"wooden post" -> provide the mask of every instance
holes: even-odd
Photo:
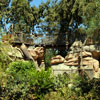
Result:
[[[79,64],[78,68],[79,74],[80,76],[83,68],[82,56],[83,46],[81,43],[81,42],[80,40],[79,44],[78,48],[79,46],[79,50],[78,61],[78,66]]]

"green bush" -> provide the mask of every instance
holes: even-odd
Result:
[[[6,71],[7,77],[7,83],[5,87],[5,90],[2,94],[2,95],[5,99],[6,100],[6,99],[8,100],[12,99],[11,100],[13,99],[16,100],[24,98],[26,98],[29,90],[30,89],[30,85],[29,83],[32,77],[32,73],[35,72],[34,64],[31,62],[25,61],[21,62],[23,61],[16,61],[18,62],[14,62],[10,63],[9,68],[8,67]]]
[[[4,71],[6,69],[11,61],[7,53],[7,50],[5,48],[6,45],[10,45],[9,44],[5,44],[0,42],[0,69],[1,67]]]
[[[4,87],[3,88],[2,94],[1,96],[6,100],[23,100],[27,98],[34,100],[35,99],[39,99],[41,100],[45,94],[51,91],[54,87],[54,78],[52,74],[51,73],[51,69],[46,70],[48,71],[42,70],[40,72],[35,69],[34,64],[33,62],[25,61],[16,61],[18,62],[14,62],[10,63],[6,71],[7,78],[6,79],[6,83]]]
[[[35,93],[38,98],[42,99],[43,96],[47,93],[53,90],[54,88],[54,78],[52,74],[51,73],[51,69],[49,69],[46,71],[42,70],[41,72],[37,72],[34,77],[36,78],[36,83],[34,84],[35,88]]]
[[[54,97],[58,94],[60,95],[57,97],[60,97],[64,99],[65,100],[99,100],[100,98],[100,94],[99,96],[100,90],[100,79],[89,79],[85,74],[82,76],[81,76],[77,74],[73,74],[70,76],[66,74],[62,75],[61,75],[56,78],[56,82],[55,87],[56,85],[56,90],[57,94],[54,95],[54,96],[49,98],[48,100],[50,100],[50,99],[53,100],[52,98],[54,98],[52,97],[56,98]]]
[[[99,100],[100,96],[99,94],[100,92],[100,79],[94,79],[90,80],[86,75],[80,76],[77,74],[73,74],[69,75],[65,73],[64,75],[60,75],[56,77],[53,76],[52,73],[51,69],[46,70],[48,71],[42,70],[40,72],[35,69],[35,66],[33,62],[25,61],[16,61],[18,62],[14,62],[10,63],[5,73],[4,70],[0,70],[0,99],[7,100],[22,100],[26,99],[31,100]],[[49,99],[48,97],[49,95]]]

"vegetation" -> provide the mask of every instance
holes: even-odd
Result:
[[[50,66],[50,60],[56,53],[65,56],[71,45],[75,40],[80,40],[83,42],[88,38],[92,38],[96,44],[100,42],[100,21],[99,23],[100,17],[100,0],[49,0],[45,3],[42,2],[40,6],[38,7],[31,5],[31,1],[34,1],[32,0],[0,0],[0,38],[4,35],[9,33],[10,34],[24,33],[25,34],[37,34],[41,32],[45,37],[45,34],[51,35],[53,39],[55,34],[56,35],[56,39],[55,44],[61,44],[66,45],[67,42],[68,44],[68,50],[66,50],[66,47],[62,49],[63,48],[57,48],[52,51],[51,49],[47,50],[45,60],[48,66]],[[100,98],[100,79],[89,79],[86,75],[80,76],[76,74],[74,74],[70,76],[68,74],[60,75],[56,77],[53,76],[52,71],[51,69],[43,70],[40,71],[40,72],[35,69],[35,65],[34,62],[28,61],[17,61],[13,62],[9,57],[6,49],[7,45],[9,44],[5,43],[1,43],[0,41],[0,100],[99,100]],[[4,48],[3,45],[5,45],[6,47]]]
[[[31,1],[34,1],[32,0],[2,0],[4,1],[0,1],[0,31],[4,31],[6,33],[17,33],[21,32],[25,34],[27,33],[29,34],[33,33],[34,35],[39,29],[39,33],[45,34],[46,33],[53,37],[56,33],[57,35],[55,43],[59,43],[64,45],[64,44],[68,43],[69,44],[68,47],[70,47],[72,43],[76,40],[80,40],[83,42],[87,37],[91,38],[90,37],[95,41],[93,42],[99,42],[99,28],[100,24],[98,20],[100,19],[99,17],[99,13],[98,13],[100,9],[100,1],[98,0],[82,0],[84,1],[78,0],[47,0],[46,4],[42,2],[37,9],[37,7],[33,5],[31,5]],[[65,55],[67,51],[66,48],[61,49],[57,48],[59,52],[62,56],[66,56]],[[6,26],[9,24],[9,28],[8,30]]]

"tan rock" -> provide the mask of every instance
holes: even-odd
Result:
[[[74,62],[78,62],[78,57],[74,58],[73,58],[66,61],[68,63]]]
[[[51,62],[52,66],[54,64],[59,64],[64,62],[65,60],[62,56],[58,55],[55,57],[51,58]]]
[[[35,60],[37,60],[38,56],[36,52],[33,50],[28,50],[31,55],[34,59]]]
[[[83,53],[82,51],[82,56],[85,57],[91,57],[93,55],[91,54],[93,53],[84,51]]]
[[[92,61],[94,59],[91,57],[86,57],[81,60],[85,61]]]
[[[44,48],[42,47],[36,47],[37,48],[33,49],[34,51],[38,56],[38,58],[43,58],[44,56]]]
[[[33,49],[28,49],[28,50],[31,55],[35,60],[40,59],[44,59],[44,48],[42,47],[37,47]]]
[[[74,53],[76,54],[68,54],[65,58],[65,60],[69,60],[75,58],[79,59],[78,58],[78,53]]]
[[[71,66],[78,66],[78,62],[71,62],[69,63],[65,62],[64,65]]]

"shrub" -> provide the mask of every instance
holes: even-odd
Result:
[[[9,64],[9,66],[6,71],[7,76],[7,80],[5,81],[7,81],[2,93],[2,97],[6,100],[6,99],[9,100],[13,100],[11,99],[18,100],[24,100],[25,98],[29,98],[33,100],[37,98],[38,99],[42,99],[44,95],[54,88],[54,78],[51,74],[51,69],[46,70],[48,71],[43,70],[39,72],[35,70],[34,64],[33,62],[25,61],[16,61],[18,62],[13,62]]]
[[[6,72],[7,76],[7,83],[5,87],[5,90],[2,94],[5,99],[6,100],[6,99],[8,100],[12,99],[11,100],[13,99],[16,100],[24,98],[28,97],[27,96],[27,94],[30,88],[30,84],[29,83],[31,79],[33,71],[34,73],[35,71],[34,64],[32,62],[24,61],[16,61],[18,62],[14,62],[10,63],[9,68],[8,67]]]
[[[52,74],[51,73],[51,69],[49,69],[46,71],[42,70],[41,72],[37,72],[34,77],[35,77],[36,81],[36,83],[32,85],[36,86],[35,87],[35,93],[38,98],[42,99],[44,95],[54,89],[54,78]]]
[[[9,44],[5,44],[0,42],[0,67],[5,70],[8,66],[11,61],[7,53],[7,50],[5,48],[6,45],[10,45]]]

